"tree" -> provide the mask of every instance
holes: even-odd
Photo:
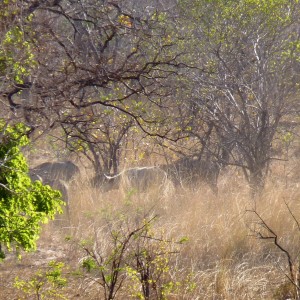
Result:
[[[4,251],[1,245],[10,250],[14,247],[17,249],[34,250],[36,246],[36,242],[41,228],[41,223],[46,223],[49,219],[53,219],[56,213],[62,213],[61,207],[63,203],[60,192],[54,190],[48,185],[45,186],[39,181],[32,182],[28,174],[28,168],[26,160],[20,149],[28,144],[28,139],[26,135],[28,128],[21,123],[9,125],[2,118],[0,121],[0,252],[1,258],[4,258]]]
[[[66,134],[77,140],[77,145],[87,145],[88,155],[92,161],[96,171],[108,169],[115,173],[119,163],[114,152],[125,139],[124,128],[136,126],[147,134],[165,137],[173,130],[169,116],[165,113],[171,99],[172,90],[171,83],[181,65],[179,61],[180,54],[176,50],[177,33],[168,26],[168,11],[143,4],[145,11],[125,1],[112,2],[88,0],[72,1],[64,0],[62,1],[38,1],[31,14],[29,32],[23,33],[30,44],[34,58],[35,64],[23,84],[7,88],[3,94],[12,109],[23,117],[32,129],[37,128],[43,131],[61,126]],[[111,144],[107,138],[96,138],[111,118],[104,111],[113,112],[115,118],[121,120],[115,142]],[[103,156],[105,151],[113,155],[104,158],[98,155],[100,149]],[[72,145],[71,150],[78,149],[68,140],[66,135],[67,146]],[[91,130],[87,135],[84,128]],[[109,146],[103,151],[103,145]]]
[[[35,32],[31,26],[32,14],[39,5],[39,1],[2,1],[0,4],[0,97],[7,101],[1,101],[1,113],[0,117],[8,120],[12,118],[17,119],[21,118],[30,126],[29,112],[31,108],[20,103],[16,103],[13,98],[14,95],[20,95],[21,90],[28,90],[31,85],[28,78],[35,67],[36,63],[31,42],[34,37]]]
[[[61,124],[65,137],[65,143],[70,151],[83,154],[92,164],[96,174],[117,174],[119,169],[120,163],[125,145],[127,141],[127,137],[132,129],[134,123],[133,119],[113,108],[97,107],[81,110],[87,112],[79,117],[80,121],[76,120],[76,116],[73,115],[66,118]]]
[[[300,6],[298,1],[254,1],[250,0],[236,1],[200,1],[193,1],[193,10],[187,9],[191,1],[181,1],[181,7],[185,16],[183,30],[193,31],[192,37],[186,42],[192,50],[188,59],[195,65],[188,75],[191,83],[190,88],[190,105],[196,110],[196,118],[200,118],[208,124],[212,124],[212,135],[231,156],[229,163],[242,168],[254,195],[263,189],[270,161],[272,157],[272,144],[283,121],[296,115],[299,110],[299,106],[296,99],[299,92],[298,80],[299,72],[299,24]],[[191,128],[197,135],[197,127]]]

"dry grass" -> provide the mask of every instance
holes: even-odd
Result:
[[[21,290],[17,290],[13,284],[15,276],[30,279],[37,270],[45,268],[48,261],[54,259],[65,262],[69,269],[65,272],[70,284],[61,292],[68,299],[104,299],[101,286],[93,281],[96,277],[76,276],[71,271],[77,269],[83,253],[78,243],[83,240],[90,241],[103,256],[106,251],[113,251],[109,242],[111,230],[121,228],[129,231],[137,227],[145,218],[155,215],[159,216],[152,230],[158,236],[168,240],[178,241],[183,237],[188,237],[188,242],[175,247],[181,251],[169,260],[170,268],[167,273],[168,280],[185,282],[179,290],[169,295],[167,299],[286,299],[289,295],[290,286],[286,283],[287,265],[286,258],[271,240],[259,240],[253,235],[253,230],[257,230],[257,218],[252,211],[254,209],[278,235],[279,241],[289,252],[296,263],[299,257],[300,231],[289,210],[293,212],[294,217],[300,220],[300,191],[296,185],[291,185],[287,188],[284,180],[280,181],[277,177],[271,177],[264,193],[255,203],[247,197],[248,191],[245,183],[239,175],[233,172],[223,176],[220,181],[220,192],[218,198],[205,186],[195,191],[170,189],[167,194],[153,190],[146,194],[131,193],[127,191],[113,191],[103,194],[82,183],[86,181],[82,179],[72,188],[70,208],[70,223],[65,220],[56,221],[45,226],[38,247],[38,252],[25,254],[19,263],[11,256],[0,265],[0,299],[38,299],[34,296],[26,296]],[[130,280],[124,280],[124,287],[117,295],[116,299],[129,299]],[[73,237],[70,241],[65,241],[66,236]]]

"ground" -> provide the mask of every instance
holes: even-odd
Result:
[[[286,255],[277,247],[271,239],[264,240],[258,239],[257,232],[264,233],[253,210],[255,210],[278,235],[278,240],[291,256],[296,267],[299,252],[300,232],[296,219],[300,221],[300,190],[295,182],[287,186],[284,180],[279,181],[275,172],[268,182],[264,195],[254,203],[249,197],[247,185],[240,176],[233,172],[221,177],[219,183],[220,194],[216,196],[205,185],[194,191],[180,189],[163,195],[155,192],[138,194],[128,191],[112,191],[104,194],[93,188],[81,184],[73,186],[70,200],[70,221],[64,215],[44,226],[38,245],[37,251],[33,253],[22,253],[22,259],[18,261],[13,254],[9,254],[6,260],[0,264],[0,299],[39,299],[34,292],[26,294],[24,289],[18,289],[14,286],[15,278],[26,280],[33,279],[38,271],[47,272],[49,261],[56,261],[65,263],[63,271],[68,283],[64,288],[56,287],[57,291],[67,299],[105,299],[102,285],[97,282],[99,274],[82,272],[81,263],[86,254],[82,249],[82,240],[95,243],[93,247],[103,256],[102,249],[112,249],[109,241],[113,228],[126,225],[124,231],[138,227],[143,220],[151,216],[157,216],[152,230],[153,234],[170,241],[188,240],[184,243],[176,245],[176,259],[171,258],[164,279],[182,283],[182,289],[172,290],[165,299],[286,299],[293,296],[293,288],[287,280],[289,273]],[[138,299],[137,294],[129,293],[127,277],[123,286],[117,293],[115,299]],[[48,283],[40,290],[41,294],[52,287]],[[153,294],[151,299],[163,299]],[[52,295],[44,299],[59,299]]]

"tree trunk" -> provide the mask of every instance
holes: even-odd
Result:
[[[256,167],[254,170],[250,170],[249,179],[250,195],[252,199],[256,199],[260,197],[263,191],[265,184],[265,173],[264,168],[260,167]]]

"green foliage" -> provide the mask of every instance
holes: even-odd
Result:
[[[287,50],[275,41],[274,36],[281,37],[287,40],[286,47],[297,49],[299,42],[296,35],[292,44],[291,42],[293,38],[292,32],[285,35],[285,29],[297,20],[298,1],[280,0],[276,1],[270,0],[261,1],[257,0],[227,1],[214,0],[208,1],[196,0],[198,1],[192,1],[193,5],[191,10],[190,0],[181,0],[180,5],[185,16],[184,21],[185,28],[189,31],[193,32],[195,26],[199,28],[195,31],[196,35],[189,40],[188,47],[192,44],[200,50],[205,50],[201,47],[206,47],[206,51],[210,50],[211,59],[215,55],[221,55],[222,51],[232,52],[233,56],[237,49],[244,48],[247,54],[247,47],[252,46],[264,40],[267,46],[270,47],[269,42],[273,42],[274,50],[280,45],[282,54]],[[217,71],[215,61],[207,61],[206,69]],[[215,47],[219,47],[219,54],[212,51]],[[247,43],[250,39],[254,43],[250,45]]]
[[[183,239],[179,242],[166,239],[164,232],[158,233],[154,231],[153,224],[154,219],[144,220],[140,226],[135,229],[130,230],[126,221],[122,219],[116,228],[112,227],[106,240],[106,245],[98,249],[96,245],[104,244],[96,241],[92,244],[85,242],[81,243],[86,255],[82,261],[82,266],[88,274],[89,278],[95,276],[99,285],[104,289],[104,299],[114,299],[117,295],[119,291],[123,290],[123,295],[135,299],[167,299],[171,295],[182,294],[183,289],[187,293],[191,292],[196,288],[191,274],[180,278],[176,277],[176,269],[172,268],[174,261],[179,253],[179,248]],[[107,252],[102,248],[107,248]]]
[[[30,28],[31,16],[24,16],[22,11],[16,2],[17,1],[6,1],[0,4],[0,31],[1,35],[0,42],[0,76],[3,76],[3,80],[20,84],[24,83],[24,78],[29,75],[32,69],[36,64],[29,35],[34,35],[32,28]]]
[[[90,258],[86,258],[82,263],[82,267],[88,272],[92,272],[91,271],[96,269],[97,267],[97,265],[94,259]]]
[[[47,270],[40,270],[37,272],[30,278],[26,280],[20,279],[18,276],[15,280],[15,285],[18,289],[23,291],[27,295],[32,297],[34,296],[38,299],[68,299],[63,296],[62,292],[63,288],[67,285],[67,279],[63,276],[62,271],[63,273],[64,263],[53,261],[48,264]]]
[[[2,43],[2,50],[0,50],[0,73],[4,72],[10,76],[16,83],[24,83],[23,78],[30,74],[30,69],[35,63],[33,54],[31,50],[31,46],[29,42],[25,40],[24,32],[19,26],[15,26],[10,30],[6,33],[4,39]]]
[[[40,230],[41,223],[46,223],[49,219],[53,219],[56,213],[62,213],[62,206],[64,202],[61,199],[61,192],[52,189],[50,186],[45,186],[39,181],[32,182],[28,174],[28,167],[27,162],[21,151],[22,147],[28,144],[28,139],[26,135],[27,129],[22,123],[12,125],[8,125],[2,120],[0,120],[0,244],[5,245],[10,251],[14,245],[18,251],[21,248],[28,251],[36,249],[36,243]],[[4,255],[1,249],[2,257]]]

